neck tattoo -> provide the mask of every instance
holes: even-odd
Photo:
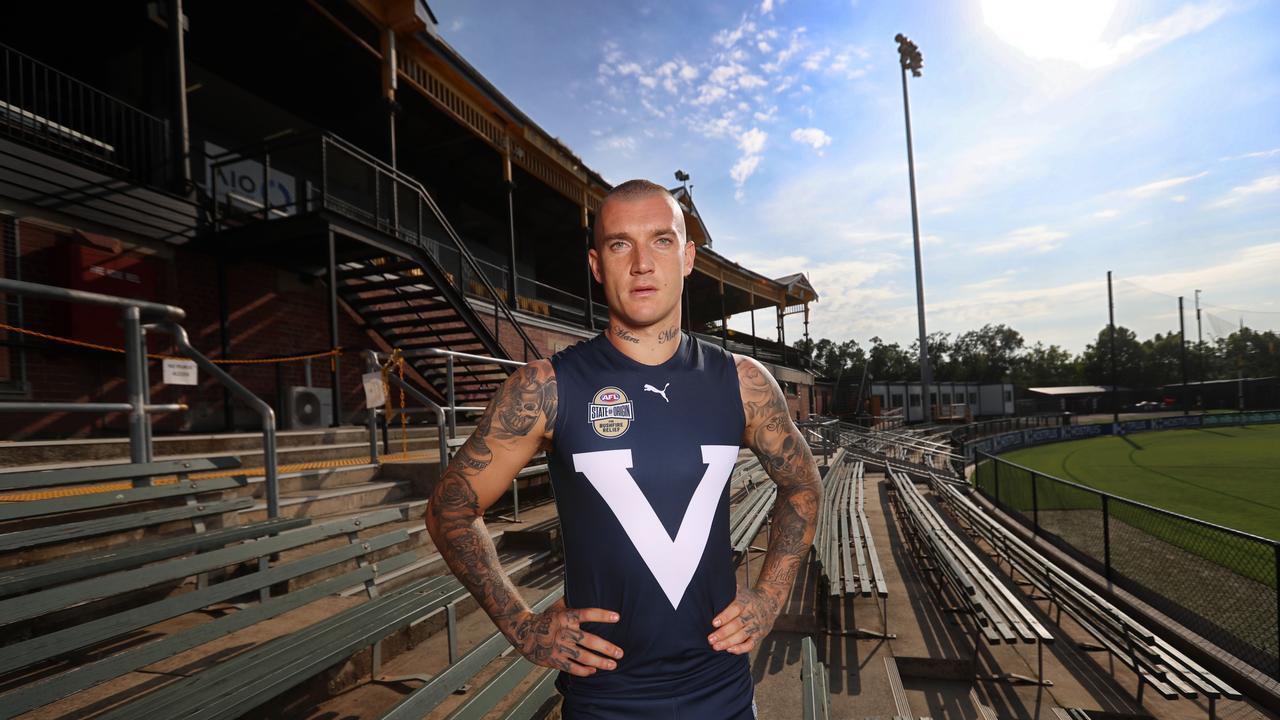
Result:
[[[640,339],[622,327],[614,327],[613,332],[617,337],[625,341],[635,344],[639,344]]]
[[[664,330],[659,333],[658,338],[659,344],[664,344],[671,341],[677,340],[679,336],[679,330],[677,326],[673,326]]]

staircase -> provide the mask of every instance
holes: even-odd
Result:
[[[485,357],[526,362],[543,356],[506,303],[504,293],[496,289],[427,190],[416,180],[332,134],[308,134],[211,158],[214,167],[250,161],[294,177],[300,190],[296,199],[285,207],[249,207],[221,204],[212,209],[217,231],[271,226],[282,231],[263,234],[277,241],[291,231],[297,236],[327,233],[347,240],[347,246],[336,260],[336,289],[342,301],[363,319],[365,327],[405,354],[405,358],[443,399],[448,397],[447,357],[410,351],[445,350],[479,357],[453,357],[455,400],[458,405],[484,406],[511,371],[510,366],[483,361]],[[467,299],[468,293],[491,302],[493,315],[482,316]],[[315,268],[314,257],[295,261]],[[297,160],[319,157],[319,164]],[[210,195],[220,197],[217,186]]]

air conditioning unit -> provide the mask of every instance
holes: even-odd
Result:
[[[289,390],[288,401],[284,415],[284,427],[291,430],[327,427],[331,424],[333,414],[332,399],[332,391],[328,388],[320,388],[301,386],[291,386]]]

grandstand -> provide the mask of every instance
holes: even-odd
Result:
[[[422,0],[187,3],[85,4],[70,23],[58,5],[0,9],[0,324],[0,628],[0,718],[556,718],[555,674],[518,657],[445,566],[425,529],[422,514],[435,479],[509,371],[597,333],[607,317],[581,257],[607,182],[512,103],[439,36],[431,10]],[[997,432],[1066,431],[1041,419],[904,427],[901,413],[873,430],[810,414],[815,378],[786,339],[783,320],[818,298],[803,274],[771,279],[721,257],[687,186],[673,189],[699,253],[684,302],[686,330],[761,361],[779,382],[822,467],[824,493],[814,551],[772,633],[751,655],[761,717],[1111,718],[1256,717],[1279,708],[1274,680],[1201,647],[1190,630],[1104,582],[1063,548],[1034,540],[998,493],[971,490],[963,478]],[[535,610],[562,596],[560,535],[544,457],[535,457],[486,519],[506,571]],[[776,491],[757,459],[743,451],[730,479],[731,552],[744,587],[757,575]],[[773,310],[777,333],[731,332],[728,317]],[[956,405],[980,389],[954,384],[935,402]]]

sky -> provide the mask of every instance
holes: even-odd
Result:
[[[813,338],[909,343],[918,335],[902,80],[894,35],[904,33],[922,49],[924,74],[909,83],[928,330],[955,334],[991,323],[1010,324],[1027,338],[1080,352],[1107,322],[1106,272],[1116,277],[1116,321],[1145,336],[1178,329],[1177,296],[1185,296],[1191,324],[1194,291],[1219,322],[1280,329],[1280,42],[1280,2],[1269,0],[1146,1],[1142,0],[972,0],[871,2],[867,0],[752,0],[708,2],[475,2],[431,0],[441,35],[548,133],[557,137],[611,183],[641,176],[674,187],[677,168],[686,171],[716,252],[770,277],[805,271],[822,298],[811,308]],[[786,330],[789,342],[802,336],[800,317],[792,316]],[[750,315],[741,315],[730,327],[748,328]]]

